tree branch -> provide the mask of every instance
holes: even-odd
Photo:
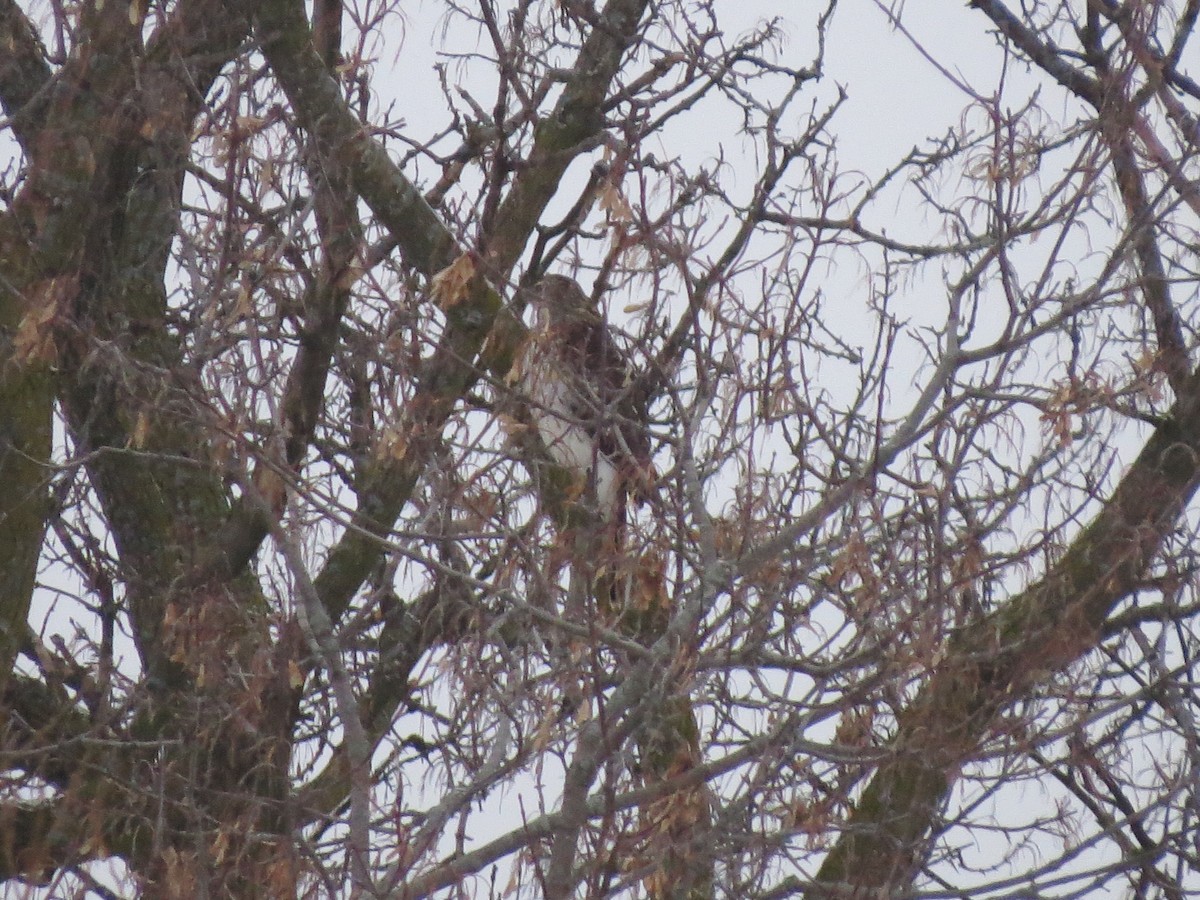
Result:
[[[1024,53],[1027,57],[1075,95],[1098,107],[1103,99],[1103,92],[1099,82],[1064,61],[1057,47],[1042,39],[1030,28],[1012,14],[1000,0],[970,0],[969,6],[979,9],[992,20],[1003,36]]]
[[[503,311],[499,295],[485,280],[502,281],[517,260],[568,164],[598,135],[604,123],[598,112],[626,49],[633,43],[648,0],[610,0],[583,46],[573,74],[555,108],[537,130],[527,165],[522,167],[496,217],[498,232],[484,238],[483,271],[478,273],[470,294],[447,310],[447,326],[436,352],[423,364],[417,376],[417,390],[394,434],[393,453],[384,453],[367,474],[356,525],[342,537],[314,582],[332,617],[339,617],[383,551],[372,535],[386,535],[412,493],[454,407],[479,375],[474,363],[490,333],[489,351],[479,364],[502,376],[511,367],[512,355],[524,332],[517,320]],[[314,51],[302,4],[289,0],[271,0],[256,7],[256,30],[265,56],[307,129],[316,134],[353,176],[355,189],[396,239],[409,265],[429,278],[447,266],[460,251],[456,241],[412,184],[395,168],[383,147],[366,135]]]
[[[1200,481],[1200,377],[1193,373],[1165,423],[1156,430],[1096,519],[1081,533],[1052,571],[993,615],[965,629],[949,645],[946,656],[917,697],[900,716],[889,759],[871,780],[817,878],[835,892],[841,885],[882,890],[906,887],[924,854],[923,843],[961,767],[969,762],[1000,712],[1015,698],[1027,695],[1032,687],[1066,668],[1097,645],[1107,616],[1121,600],[1136,590]]]
[[[50,83],[52,72],[45,58],[45,51],[34,27],[14,0],[0,0],[0,47],[4,48],[0,56],[0,105],[11,120],[14,134],[27,150],[38,133],[38,112],[31,107]]]

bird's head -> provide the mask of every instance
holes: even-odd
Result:
[[[589,297],[573,279],[562,275],[551,274],[543,277],[529,292],[529,301],[534,310],[538,326],[549,326],[583,324],[596,324],[601,322],[601,316]]]

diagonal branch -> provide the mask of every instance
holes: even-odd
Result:
[[[522,333],[519,323],[502,309],[500,296],[478,277],[469,296],[448,310],[446,328],[438,347],[417,373],[417,390],[394,434],[391,453],[385,453],[366,474],[362,500],[354,527],[336,545],[315,584],[334,619],[341,615],[383,551],[374,535],[386,535],[405,505],[440,439],[441,432],[456,403],[479,375],[475,363],[489,334],[495,333],[482,366],[502,375],[507,371]],[[429,277],[446,267],[461,250],[452,235],[379,144],[366,135],[315,52],[301,2],[272,0],[256,8],[256,32],[266,58],[305,127],[321,141],[353,177],[354,188],[394,237],[410,267]],[[592,143],[604,125],[599,110],[627,49],[632,45],[648,0],[610,0],[581,50],[579,59],[554,111],[538,127],[527,165],[522,167],[496,217],[496,231],[483,240],[484,277],[501,281],[516,263],[540,215],[553,196],[568,165]]]
[[[900,718],[889,758],[872,779],[818,876],[834,893],[848,886],[852,897],[867,889],[894,890],[908,886],[926,852],[923,845],[954,782],[955,774],[977,751],[1003,708],[1055,673],[1062,671],[1099,644],[1105,621],[1117,604],[1134,591],[1177,523],[1200,480],[1200,376],[1193,373],[1167,419],[1155,431],[1095,520],[1079,535],[1053,570],[995,614],[962,631],[949,645],[945,659]]]
[[[1025,54],[1028,58],[1054,78],[1058,83],[1077,96],[1098,107],[1103,100],[1103,91],[1098,81],[1064,61],[1057,47],[1040,37],[1022,21],[1012,14],[1000,0],[970,0],[969,6],[979,9],[992,20],[1004,37]]]

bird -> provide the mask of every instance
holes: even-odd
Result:
[[[534,314],[534,324],[510,374],[550,461],[570,473],[576,488],[567,499],[583,504],[584,516],[570,516],[569,538],[562,545],[572,547],[572,576],[568,593],[568,613],[587,612],[586,597],[594,598],[602,617],[631,635],[650,636],[660,633],[669,608],[663,556],[642,534],[630,534],[629,502],[643,503],[652,499],[659,485],[652,459],[651,419],[632,359],[615,338],[598,307],[573,279],[551,273],[526,290],[526,298]]]
[[[651,435],[645,402],[636,396],[635,369],[628,354],[619,346],[599,309],[574,279],[562,275],[544,275],[526,294],[534,315],[534,325],[514,368],[532,420],[550,459],[575,477],[580,496],[592,504],[602,523],[623,523],[629,499],[645,499],[653,479]]]

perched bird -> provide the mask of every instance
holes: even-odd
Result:
[[[528,300],[535,314],[535,326],[517,364],[517,382],[527,400],[533,421],[552,461],[576,475],[587,499],[593,500],[600,518],[607,522],[623,521],[629,496],[644,496],[652,480],[651,447],[646,408],[632,392],[633,369],[628,357],[614,339],[600,312],[574,280],[560,275],[546,275],[529,291]]]

